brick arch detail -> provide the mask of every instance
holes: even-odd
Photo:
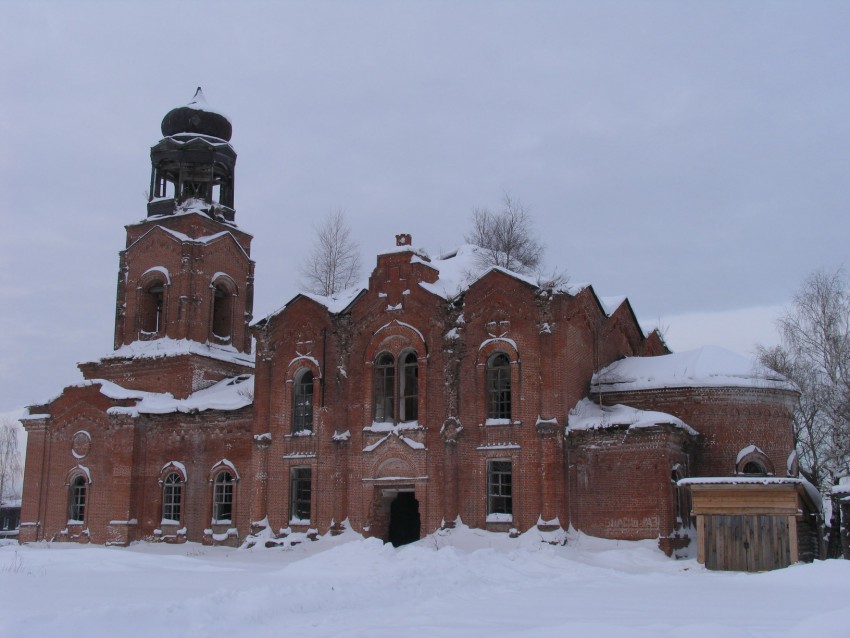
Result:
[[[397,320],[393,320],[375,331],[365,351],[365,361],[372,363],[380,352],[387,351],[397,358],[402,351],[410,349],[415,351],[420,359],[429,355],[427,345],[421,332],[413,326]]]
[[[753,447],[754,449],[740,458],[735,467],[735,474],[743,474],[744,467],[750,462],[757,462],[765,468],[767,474],[772,475],[776,474],[774,465],[768,456],[760,449],[754,445],[746,447]]]
[[[78,464],[70,469],[66,474],[65,481],[66,488],[70,486],[74,479],[78,476],[84,477],[87,485],[92,485],[92,479],[89,469],[86,467]]]
[[[223,285],[228,293],[235,296],[239,294],[239,288],[234,278],[224,272],[217,272],[212,277],[210,281],[210,288],[214,288],[219,285]]]
[[[177,473],[181,478],[184,484],[188,482],[188,478],[185,466],[181,463],[174,461],[170,461],[164,465],[160,471],[158,481],[160,485],[163,485],[166,477],[172,473]]]

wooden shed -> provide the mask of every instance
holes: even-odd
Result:
[[[690,490],[697,535],[698,561],[712,570],[763,571],[781,568],[800,561],[810,561],[821,556],[820,538],[821,514],[820,496],[816,490],[800,478],[752,477],[737,476],[681,479],[679,485]]]

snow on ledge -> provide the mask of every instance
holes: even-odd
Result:
[[[655,427],[661,425],[669,425],[683,430],[693,436],[699,435],[697,431],[675,416],[662,412],[642,410],[621,404],[611,406],[599,405],[586,398],[581,400],[570,412],[568,418],[567,433],[579,431],[584,431],[626,426],[630,429]]]
[[[142,359],[179,356],[193,354],[250,367],[254,366],[254,354],[248,354],[237,351],[233,346],[212,344],[208,343],[204,344],[186,339],[177,340],[166,337],[148,341],[137,341],[120,347],[113,352],[101,357],[102,361],[117,359]],[[97,363],[93,361],[89,363]]]
[[[706,346],[695,350],[653,357],[629,357],[611,364],[592,376],[591,392],[633,391],[687,387],[742,387],[787,390],[797,391],[797,387],[783,376],[750,359],[716,346]]]

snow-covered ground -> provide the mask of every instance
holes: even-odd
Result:
[[[615,542],[571,534],[567,545],[544,544],[538,531],[515,538],[459,527],[397,549],[373,539],[364,540],[351,532],[289,547],[240,549],[138,543],[128,548],[60,545],[0,546],[0,636],[40,637],[69,636],[128,638],[139,636],[313,636],[399,638],[406,636],[451,637],[575,636],[724,638],[776,636],[847,637],[850,633],[850,561],[828,561],[760,574],[708,572],[692,559],[669,560],[650,542]]]

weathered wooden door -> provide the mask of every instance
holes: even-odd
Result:
[[[706,568],[717,570],[762,571],[784,567],[790,565],[790,537],[787,517],[767,515],[708,515],[706,519]]]

